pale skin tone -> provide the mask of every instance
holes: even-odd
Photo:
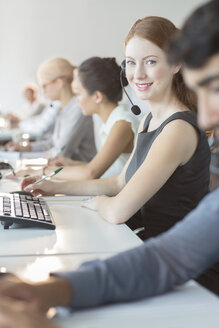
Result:
[[[0,300],[0,328],[14,328],[18,327],[27,328],[59,328],[56,324],[46,318],[44,314],[37,312],[29,311],[26,302],[12,300],[5,297],[5,298]]]
[[[188,123],[182,120],[174,120],[165,127],[153,144],[146,158],[140,167],[127,184],[125,182],[125,174],[128,163],[119,177],[89,181],[84,182],[79,184],[75,182],[66,184],[60,182],[58,185],[50,181],[45,181],[41,184],[29,186],[29,191],[33,189],[35,194],[42,193],[62,193],[74,195],[104,195],[95,198],[83,204],[82,206],[98,211],[105,220],[114,224],[118,224],[126,222],[140,208],[162,187],[178,166],[186,164],[195,152],[198,142],[198,136],[196,130]],[[159,127],[161,123],[174,113],[188,110],[185,106],[178,101],[172,90],[172,81],[174,74],[176,74],[180,68],[179,66],[171,66],[167,63],[164,51],[151,42],[138,37],[133,37],[128,43],[126,47],[126,74],[130,85],[141,99],[148,100],[151,109],[152,117],[148,129],[149,132]],[[35,180],[28,178],[22,184],[23,188]],[[139,129],[141,132],[144,122],[144,118]]]
[[[203,68],[199,70],[193,70],[184,68],[184,78],[188,86],[197,93],[198,97],[198,107],[199,111],[198,120],[200,125],[205,129],[215,128],[215,137],[218,142],[219,140],[219,127],[218,129],[219,121],[219,109],[218,111],[219,103],[219,55],[216,55],[211,58]],[[210,176],[210,189],[211,191],[218,187],[219,183],[219,176],[215,174],[211,173]]]
[[[131,153],[133,148],[134,138],[134,134],[132,130],[131,123],[123,120],[120,120],[114,124],[105,143],[95,157],[88,163],[70,160],[70,166],[65,166],[63,170],[57,175],[57,179],[66,179],[65,186],[66,184],[66,191],[70,186],[72,182],[68,180],[78,181],[99,178],[113,163],[122,153]],[[91,96],[79,80],[75,82],[77,94],[77,99],[83,111],[84,115],[89,115],[98,114],[104,123],[106,122],[112,112],[117,106],[119,104],[109,101],[106,95],[99,91],[95,91]],[[58,168],[54,166],[50,166],[43,170],[44,174],[48,174]],[[26,170],[19,173],[21,174],[36,174],[36,171]],[[58,190],[60,183],[54,186]],[[39,171],[40,175],[42,175],[42,170]],[[56,159],[60,161],[60,158]]]
[[[66,306],[70,302],[71,294],[71,287],[67,280],[58,277],[51,278],[46,281],[40,283],[30,284],[26,283],[14,276],[8,276],[8,278],[4,280],[4,284],[1,284],[0,289],[1,296],[0,305],[0,327],[11,328],[15,327],[30,328],[36,328],[40,327],[45,328],[57,328],[57,325],[48,320],[45,315],[49,308],[59,305]]]
[[[71,88],[71,84],[65,80],[66,79],[60,77],[55,79],[51,81],[44,81],[43,79],[39,82],[41,82],[41,86],[46,97],[51,100],[54,101],[54,100],[58,100],[61,102],[62,108],[66,106],[68,102],[72,99],[73,95],[73,92]],[[9,142],[6,146],[9,151],[15,151],[24,152],[31,151],[31,143],[24,147],[25,146],[14,144],[13,142]]]
[[[27,87],[24,91],[24,96],[30,104],[34,103],[35,100],[36,102],[37,96],[37,92],[32,89],[28,88]],[[16,128],[20,120],[18,116],[16,114],[12,113],[8,113],[7,117],[10,122],[12,127],[15,128]]]
[[[208,129],[213,128],[218,126],[219,122],[219,68],[219,54],[211,57],[211,59],[204,65],[202,69],[193,69],[184,68],[183,71],[184,79],[187,84],[191,89],[195,91],[198,96],[198,121],[200,125],[204,129]]]

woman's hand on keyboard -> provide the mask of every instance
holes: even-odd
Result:
[[[57,183],[53,183],[55,182],[45,180],[35,185],[34,183],[39,179],[42,177],[36,176],[31,176],[33,177],[28,177],[23,180],[21,186],[22,190],[24,190],[30,192],[35,196],[42,195],[46,196],[53,195],[57,193],[56,188]]]

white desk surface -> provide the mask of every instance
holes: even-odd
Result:
[[[120,225],[112,225],[101,218],[96,212],[80,207],[81,202],[75,201],[47,201],[53,215],[56,226],[56,230],[51,230],[31,228],[15,228],[11,227],[7,230],[4,230],[2,225],[0,225],[0,256],[17,255],[34,255],[82,253],[99,253],[118,252],[138,246],[143,242],[124,224]],[[8,191],[17,189],[16,181],[7,179],[3,179],[0,183],[0,191]]]
[[[0,272],[5,271],[17,274],[19,276],[24,279],[31,281],[40,281],[44,280],[48,278],[50,272],[74,270],[77,269],[80,264],[84,262],[89,261],[96,259],[104,259],[111,256],[117,254],[112,252],[113,253],[89,254],[74,254],[63,255],[25,256],[20,256],[0,257]]]
[[[8,192],[20,190],[20,181],[22,180],[14,179],[6,179],[4,178],[0,180],[0,192]],[[8,173],[8,170],[7,171]]]
[[[12,140],[12,138],[15,133],[19,133],[23,134],[22,133],[19,129],[1,128],[0,131],[0,141],[3,142]],[[30,138],[36,139],[40,137],[41,136],[37,133],[28,133],[30,136]]]
[[[95,212],[80,207],[78,202],[71,204],[63,204],[52,202],[49,206],[53,215],[56,226],[56,230],[51,230],[31,228],[11,228],[4,230],[2,225],[0,228],[0,256],[15,255],[28,255],[51,254],[88,253],[95,253],[118,252],[140,245],[142,242],[126,225],[113,225],[105,221]]]
[[[37,161],[38,163],[38,158],[44,158],[48,157],[48,154],[45,152],[14,152],[4,151],[0,150],[0,161],[7,161],[16,169],[23,169],[25,164],[27,164],[28,160],[36,163]],[[44,163],[45,165],[45,160]],[[35,162],[34,160],[35,158]]]
[[[219,328],[219,322],[218,316],[219,310],[219,298],[206,290],[194,282],[190,282],[185,285],[174,290],[166,294],[152,298],[134,302],[128,303],[109,305],[91,309],[78,311],[65,317],[58,319],[60,327],[67,328],[77,327],[78,328],[113,328],[130,327],[183,328]],[[108,254],[99,254],[48,256],[41,256],[37,257],[33,256],[0,258],[0,267],[6,267],[8,271],[13,272],[24,278],[34,281],[42,280],[46,278],[49,272],[54,271],[69,270],[76,269],[82,262],[91,260],[97,258],[103,259],[112,255]]]

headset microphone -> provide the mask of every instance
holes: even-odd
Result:
[[[124,85],[123,84],[123,80],[124,76],[126,79],[125,72],[125,61],[124,59],[122,63],[121,63],[120,80],[122,88],[126,95],[132,105],[131,110],[133,114],[138,115],[141,113],[141,108],[140,110],[139,106],[133,104],[133,103],[126,90],[125,89]]]

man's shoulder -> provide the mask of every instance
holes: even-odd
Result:
[[[219,195],[219,187],[217,187],[214,191],[210,192],[206,197],[213,200],[213,199],[217,199],[218,201]],[[219,205],[219,202],[218,203]]]
[[[218,219],[219,217],[219,187],[217,188],[211,192],[202,199],[199,206],[200,210],[206,210],[209,215],[213,214],[218,213]]]

